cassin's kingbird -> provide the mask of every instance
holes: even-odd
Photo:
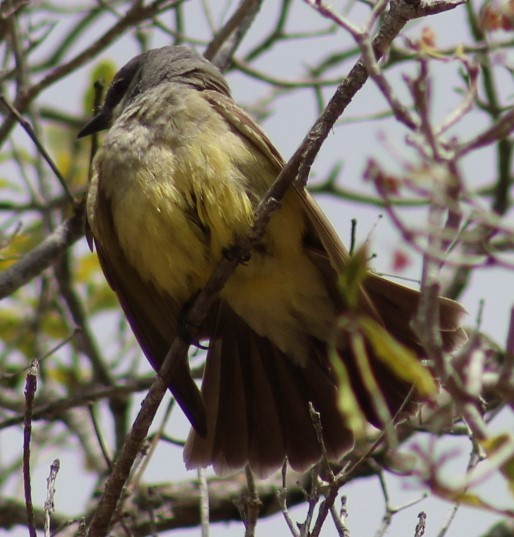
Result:
[[[251,229],[255,208],[284,165],[280,155],[256,123],[232,100],[228,85],[216,67],[188,47],[168,46],[137,55],[116,74],[100,110],[81,131],[79,137],[109,129],[92,165],[92,176],[87,197],[87,233],[94,241],[105,276],[116,293],[142,349],[157,372],[177,334],[180,312],[205,284],[226,251]],[[327,354],[327,343],[333,339],[338,315],[346,308],[338,288],[338,275],[349,261],[349,254],[306,189],[292,186],[248,261],[239,265],[220,294],[200,334],[209,340],[201,397],[186,365],[169,387],[193,426],[183,454],[188,467],[213,465],[218,474],[249,465],[259,475],[266,475],[281,466],[286,457],[292,467],[301,471],[321,459],[321,450],[309,412],[309,401],[320,412],[327,457],[337,459],[351,448],[354,438],[337,407],[337,384]],[[421,356],[422,351],[409,325],[418,303],[418,293],[370,273],[360,293],[359,312],[370,316],[388,330],[390,334]],[[371,368],[393,415],[411,389],[376,358],[369,347]],[[341,337],[337,349],[348,371],[355,394],[368,420],[380,423],[351,352]],[[452,300],[440,299],[441,329],[446,348],[451,349],[464,338],[458,322],[464,309]]]

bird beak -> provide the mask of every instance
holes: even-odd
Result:
[[[86,124],[80,131],[77,136],[77,138],[81,138],[98,132],[106,129],[110,127],[111,113],[103,108],[89,121]]]

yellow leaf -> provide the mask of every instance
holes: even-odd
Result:
[[[467,57],[466,53],[465,52],[465,48],[463,44],[461,43],[457,45],[455,49],[454,56],[458,58],[463,58]]]
[[[349,332],[349,342],[353,357],[361,379],[368,395],[373,408],[384,430],[389,447],[397,445],[397,438],[394,430],[392,417],[389,411],[387,403],[374,375],[370,363],[365,337],[357,322],[355,324],[354,329]]]
[[[443,498],[453,503],[457,503],[462,505],[466,505],[470,507],[478,508],[510,518],[514,517],[514,511],[510,509],[503,509],[496,506],[479,497],[477,495],[467,491],[443,486],[439,484],[439,485],[432,489],[432,492],[441,498]]]
[[[82,256],[76,261],[74,271],[75,278],[77,282],[81,283],[90,281],[92,277],[100,272],[100,265],[96,253],[90,252]]]
[[[77,283],[86,285],[86,302],[88,313],[92,315],[106,310],[119,309],[119,305],[115,294],[111,289],[102,273],[96,253],[91,252],[80,256],[75,262],[74,273]]]
[[[380,325],[375,321],[368,317],[360,316],[358,322],[365,335],[366,339],[372,347],[375,355],[392,371],[401,379],[413,384],[421,395],[425,396],[434,395],[437,391],[436,384],[431,374],[419,361],[415,354],[395,339]]]
[[[40,331],[44,334],[53,339],[59,340],[67,338],[70,334],[69,329],[60,314],[57,310],[50,310],[44,313],[40,327]]]
[[[479,442],[487,454],[491,462],[498,464],[500,471],[507,481],[512,494],[514,494],[514,438],[506,432]]]
[[[87,304],[88,311],[91,315],[108,310],[117,309],[119,310],[119,304],[115,294],[105,280],[102,278],[101,283],[90,285],[89,288],[89,294]]]
[[[22,232],[18,232],[11,237],[7,239],[4,247],[0,248],[0,270],[4,270],[18,261],[23,255],[29,251],[39,243],[41,239],[41,224],[37,224],[29,228],[28,228]]]
[[[72,389],[76,388],[80,383],[77,377],[77,373],[74,369],[57,364],[57,366],[48,368],[47,371],[48,378],[65,387]],[[89,376],[85,371],[80,371],[80,379],[83,383]]]

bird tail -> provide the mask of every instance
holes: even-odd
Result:
[[[225,304],[220,303],[214,334],[211,338],[202,387],[202,393],[207,411],[207,435],[204,439],[191,429],[184,452],[184,460],[188,468],[204,467],[212,464],[217,474],[224,475],[240,469],[248,464],[256,476],[265,477],[280,468],[286,457],[291,467],[299,471],[305,470],[321,459],[322,451],[309,410],[309,401],[320,414],[324,446],[329,459],[337,460],[353,447],[353,435],[344,422],[337,405],[337,385],[325,361],[320,359],[325,352],[321,345],[318,351],[313,345],[312,356],[304,366],[297,365],[268,340],[252,331],[244,321]]]
[[[293,470],[303,471],[319,461],[322,455],[322,448],[309,411],[309,402],[320,414],[324,448],[329,460],[338,460],[354,446],[354,436],[348,422],[340,411],[338,401],[338,382],[328,360],[326,344],[313,339],[308,358],[303,365],[295,363],[267,339],[257,334],[224,302],[220,302],[212,332],[202,386],[202,393],[207,413],[207,435],[203,438],[192,428],[183,451],[187,468],[205,467],[212,464],[217,474],[224,475],[237,471],[248,464],[256,476],[265,477],[280,468],[286,457]],[[425,355],[409,325],[419,301],[419,293],[371,274],[364,284],[365,290],[386,332],[420,358]],[[378,358],[376,348],[367,341],[365,347],[369,362],[369,370],[391,417],[401,408],[407,413],[412,413],[421,397],[413,389],[412,380],[401,378],[387,362]],[[336,355],[344,363],[352,392],[367,420],[381,429],[384,425],[382,416],[377,412],[376,395],[370,392],[347,337],[336,334]],[[440,298],[440,328],[445,350],[453,350],[467,338],[459,323],[465,310],[454,301]]]

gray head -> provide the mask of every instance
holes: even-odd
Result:
[[[78,134],[79,138],[110,127],[114,109],[120,105],[124,106],[141,93],[160,84],[171,82],[183,84],[199,91],[212,90],[230,96],[230,90],[223,76],[215,66],[192,49],[184,46],[168,46],[148,51],[135,57],[119,70],[113,79],[107,92],[103,106],[100,110],[82,129]]]

